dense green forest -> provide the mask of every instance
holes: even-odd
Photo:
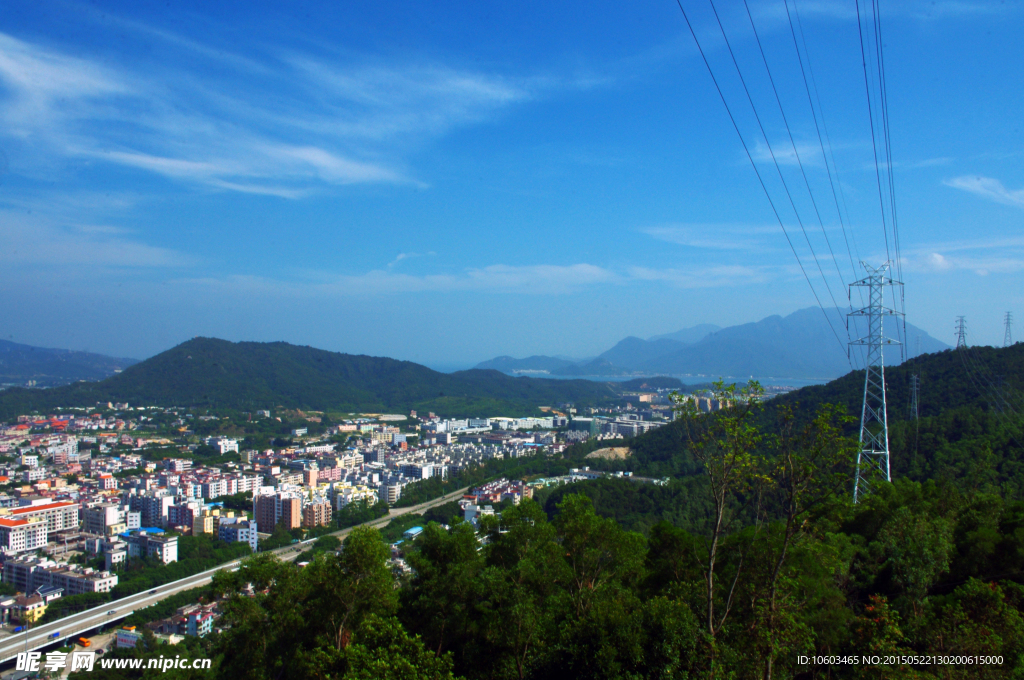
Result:
[[[226,409],[251,410],[279,407],[360,412],[422,410],[445,415],[460,414],[497,415],[515,413],[536,413],[536,406],[562,403],[599,404],[614,401],[617,393],[610,384],[583,380],[515,378],[493,370],[469,370],[445,375],[409,361],[343,354],[283,343],[230,342],[211,338],[195,338],[99,382],[82,382],[46,390],[14,388],[0,392],[0,421],[24,413],[53,411],[57,406],[90,406],[100,402],[116,401],[161,406],[199,406]]]
[[[213,677],[329,678],[1017,678],[1024,677],[1024,506],[1016,383],[1009,375],[1023,351],[1015,346],[964,359],[954,351],[917,359],[909,369],[929,375],[935,393],[924,391],[919,422],[892,405],[893,484],[874,478],[871,492],[856,505],[850,499],[856,448],[856,420],[848,414],[860,375],[770,401],[736,399],[737,406],[708,416],[688,411],[672,425],[630,441],[635,454],[625,461],[587,461],[672,480],[664,487],[620,477],[548,489],[481,522],[479,533],[445,507],[427,518],[423,534],[402,547],[413,574],[396,582],[378,531],[360,527],[347,537],[340,554],[321,550],[303,570],[259,554],[237,572],[218,574],[212,590],[225,598],[222,630],[189,651],[213,659]],[[587,447],[572,447],[563,455],[506,462],[508,475],[550,475],[579,464]],[[897,382],[902,368],[888,373]],[[156,653],[147,645],[137,655]]]

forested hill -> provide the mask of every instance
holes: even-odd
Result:
[[[935,416],[946,410],[974,404],[986,410],[994,410],[1001,401],[1000,395],[1010,398],[1015,394],[1024,393],[1024,343],[1005,348],[973,347],[962,350],[950,350],[916,357],[899,366],[885,368],[889,421],[907,419],[909,412],[911,393],[911,376],[917,374],[920,381],[919,394],[919,413],[921,417]],[[864,389],[864,370],[857,370],[826,384],[803,388],[773,400],[774,404],[799,406],[802,410],[812,410],[822,403],[845,404],[849,413],[859,415]]]
[[[138,362],[134,359],[126,358],[116,358],[88,352],[38,347],[0,340],[0,383],[23,383],[30,380],[35,381],[38,385],[47,387],[66,384],[80,380],[100,380]]]
[[[906,474],[921,480],[939,477],[999,486],[1008,484],[1024,493],[1024,474],[1016,461],[1024,459],[1024,343],[1005,348],[979,347],[921,355],[900,366],[885,368],[893,473]],[[763,425],[771,429],[781,408],[789,406],[800,420],[810,417],[823,403],[842,405],[855,420],[848,426],[848,434],[856,439],[864,386],[864,371],[859,369],[827,384],[803,388],[768,401],[762,420]],[[616,465],[649,476],[685,476],[697,472],[696,462],[686,453],[682,424],[677,422],[632,440],[633,458]],[[909,421],[911,374],[919,376],[919,423]]]
[[[367,412],[379,410],[400,411],[416,408],[446,414],[498,415],[502,413],[531,412],[538,406],[563,402],[597,404],[616,398],[609,384],[582,380],[550,380],[511,377],[494,370],[469,370],[446,375],[412,362],[377,357],[349,355],[284,343],[231,342],[212,338],[195,338],[127,369],[117,375],[98,382],[75,384],[46,390],[12,389],[0,393],[0,420],[31,411],[46,412],[60,406],[90,406],[100,402],[115,401],[146,405],[204,406],[250,410],[275,407]]]

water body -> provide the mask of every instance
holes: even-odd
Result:
[[[506,373],[514,377],[531,377],[535,378],[567,380],[582,379],[598,382],[623,382],[639,378],[662,377],[670,377],[679,379],[684,385],[694,385],[714,382],[720,378],[727,383],[736,383],[743,384],[752,379],[758,380],[762,386],[801,388],[807,386],[824,384],[835,378],[812,379],[768,376],[725,376],[654,374],[646,375],[584,376],[570,376],[554,375],[540,371],[532,372]],[[444,363],[426,364],[431,369],[445,373],[450,373],[473,368],[462,364]]]

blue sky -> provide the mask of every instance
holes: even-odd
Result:
[[[5,293],[3,337],[21,342],[144,358],[198,334],[237,340],[275,340],[439,364],[468,364],[501,354],[597,354],[627,335],[650,336],[701,323],[737,324],[815,304],[675,3],[335,3],[86,3],[7,0],[0,9],[0,284]],[[1024,264],[1022,141],[1024,16],[1019,3],[983,0],[882,1],[887,91],[908,320],[949,343],[955,315],[966,314],[973,343],[1001,343],[1004,311],[1024,314],[1020,282]],[[718,0],[722,21],[766,129],[761,139],[707,0],[683,1],[818,294],[830,304],[818,264],[841,305],[857,258],[877,264],[886,259],[854,1],[789,0],[799,19],[835,166],[825,164],[782,2],[750,0],[750,18],[740,3]],[[768,147],[774,150],[809,236],[803,234],[773,173]],[[753,18],[795,141],[794,153],[750,25]],[[799,153],[822,219],[817,221],[795,159]],[[839,190],[833,199],[826,170],[835,170]]]

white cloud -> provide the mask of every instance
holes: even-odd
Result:
[[[234,276],[223,278],[184,279],[180,282],[202,288],[255,294],[294,297],[341,297],[389,294],[470,291],[525,294],[560,294],[571,293],[594,285],[620,282],[624,278],[607,269],[589,264],[565,265],[528,265],[522,266],[498,265],[469,269],[456,274],[410,275],[381,270],[375,270],[362,274],[338,276],[318,275],[315,281],[287,281],[255,276]]]
[[[434,64],[392,62],[371,64],[292,54],[281,60],[266,59],[264,65],[247,58],[227,58],[218,50],[154,29],[146,33],[203,58],[217,61],[221,69],[183,71],[164,64],[123,64],[115,68],[0,33],[0,135],[18,140],[28,152],[19,155],[51,166],[57,158],[90,158],[220,190],[298,198],[330,186],[372,183],[427,185],[409,178],[401,158],[422,144],[459,126],[475,123],[558,84],[546,78],[521,79]],[[146,32],[145,26],[126,26]]]
[[[634,267],[629,270],[630,277],[645,281],[659,281],[666,282],[678,287],[691,289],[725,287],[751,284],[766,281],[769,277],[767,268],[759,267],[718,265],[706,267],[697,267],[689,269],[668,269],[658,270],[642,267]]]
[[[755,161],[761,163],[772,163],[777,162],[781,166],[796,166],[801,163],[807,167],[815,167],[821,165],[822,158],[820,144],[814,144],[797,142],[795,146],[787,140],[774,142],[770,147],[761,140],[756,140],[751,154]]]
[[[763,236],[777,235],[781,232],[778,227],[731,224],[695,223],[693,224],[676,224],[662,225],[643,228],[639,231],[661,241],[696,248],[730,250],[752,250],[765,248]]]
[[[402,261],[423,257],[429,257],[436,256],[436,251],[430,251],[425,253],[407,252],[402,252],[398,254],[394,260],[387,265],[388,269],[392,268]]]
[[[1003,204],[1019,207],[1024,207],[1024,190],[1009,190],[997,179],[978,176],[961,176],[943,182],[948,186],[966,191]]]
[[[62,225],[45,216],[29,216],[24,213],[0,210],[0,261],[9,267],[24,265],[81,269],[91,267],[142,268],[163,268],[187,266],[195,262],[194,257],[169,249],[148,245],[125,237],[126,230],[115,227],[91,225]]]

